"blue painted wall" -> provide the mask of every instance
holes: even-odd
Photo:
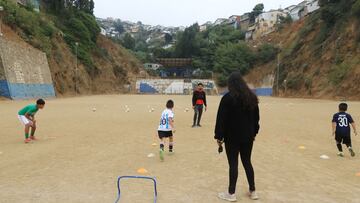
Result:
[[[7,81],[5,80],[0,80],[0,96],[1,96],[5,97],[10,98],[10,94]]]
[[[55,93],[54,88],[52,84],[29,84],[11,83],[7,83],[7,81],[0,81],[0,95],[3,96],[13,99],[21,99],[42,98],[55,97]]]
[[[251,90],[258,96],[272,96],[273,90],[272,88],[256,88]],[[226,91],[219,94],[223,96],[229,91]]]
[[[140,83],[140,93],[157,93],[157,90],[153,87],[146,83]]]
[[[257,88],[253,91],[255,91],[256,95],[261,96],[272,96],[273,90],[272,88]]]

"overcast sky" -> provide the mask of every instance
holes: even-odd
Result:
[[[210,21],[214,21],[218,18],[224,17],[228,17],[232,15],[239,15],[252,10],[257,3],[264,3],[265,7],[265,10],[276,9],[280,7],[284,8],[293,4],[301,3],[301,0],[221,0],[125,0],[95,0],[95,15],[102,18],[111,17],[134,22],[140,21],[145,24],[171,26],[188,26],[196,22],[201,24]]]

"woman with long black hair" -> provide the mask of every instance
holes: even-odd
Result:
[[[229,92],[222,97],[218,110],[215,131],[215,138],[220,148],[222,147],[222,143],[224,142],[229,166],[229,186],[228,191],[224,192],[218,194],[218,197],[224,200],[231,201],[236,201],[236,197],[235,193],[238,174],[238,159],[240,154],[241,161],[246,173],[249,186],[249,197],[252,199],[259,199],[255,191],[254,171],[251,162],[251,154],[254,140],[259,130],[259,117],[258,98],[251,90],[246,83],[239,72],[236,72],[231,74],[228,80],[228,88]]]

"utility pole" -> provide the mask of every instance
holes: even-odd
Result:
[[[2,13],[4,10],[4,9],[1,5],[0,7],[0,37],[3,36],[2,29]]]
[[[280,54],[283,50],[282,49],[282,45],[280,41],[279,47],[279,51],[277,55],[277,63],[276,78],[276,95],[279,96],[279,81],[280,77],[279,79],[280,75],[280,65],[281,63]]]
[[[277,67],[276,82],[276,93],[278,97],[279,95],[279,81],[280,67],[280,53],[278,53],[277,58]]]
[[[76,60],[75,75],[75,97],[77,94],[77,88],[78,72],[78,49],[79,43],[77,42],[75,42],[75,48],[76,56]]]

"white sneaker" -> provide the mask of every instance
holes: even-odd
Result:
[[[233,202],[237,201],[236,196],[235,194],[230,194],[227,192],[222,192],[218,194],[218,196],[220,199],[228,201]]]
[[[259,198],[256,192],[257,191],[251,191],[253,192],[249,192],[249,198],[253,200],[258,200]]]

